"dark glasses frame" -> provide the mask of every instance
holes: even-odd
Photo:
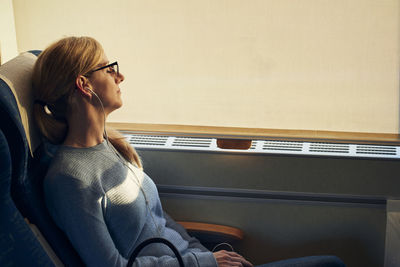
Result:
[[[108,68],[113,67],[114,72],[118,77],[119,75],[119,66],[117,61],[114,62],[109,64],[98,68],[89,72],[88,74],[91,74],[97,71]],[[116,71],[114,67],[114,66],[116,66]]]

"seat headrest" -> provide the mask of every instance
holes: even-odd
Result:
[[[1,103],[8,105],[15,105],[16,102],[24,132],[19,134],[25,135],[27,140],[31,155],[33,155],[34,150],[40,145],[40,135],[36,126],[33,120],[33,105],[32,76],[33,67],[37,58],[37,56],[30,52],[26,52],[19,55],[13,59],[0,66],[0,79],[4,81],[3,85],[6,84],[14,96],[16,101],[7,101],[7,103]],[[8,88],[2,88],[2,91],[5,90]]]

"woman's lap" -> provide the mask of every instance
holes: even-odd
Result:
[[[345,265],[338,257],[334,256],[307,256],[309,257],[296,258],[273,262],[261,265],[256,266],[259,267],[288,267],[290,266],[297,267],[344,267]]]

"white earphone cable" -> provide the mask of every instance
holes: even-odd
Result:
[[[151,211],[149,206],[149,202],[147,196],[144,191],[140,183],[139,179],[135,173],[128,164],[125,159],[121,158],[120,154],[118,153],[112,145],[110,145],[105,125],[106,123],[106,117],[103,103],[99,97],[94,91],[87,87],[86,89],[93,93],[94,97],[95,95],[100,104],[103,114],[104,126],[104,130],[103,134],[105,139],[106,139],[107,146],[124,166],[128,168],[135,178],[136,179],[132,179],[138,186],[144,196],[145,202],[146,207],[152,219],[154,225],[156,229],[159,236],[160,238],[161,236],[161,232],[155,221],[155,219]]]

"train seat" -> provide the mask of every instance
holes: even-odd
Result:
[[[56,147],[41,141],[34,124],[30,119],[33,102],[31,87],[31,74],[33,66],[39,51],[30,51],[22,54],[0,66],[0,111],[1,121],[0,125],[4,138],[1,138],[2,157],[1,197],[2,196],[0,217],[2,236],[8,236],[10,240],[1,239],[0,248],[2,252],[0,258],[0,265],[4,266],[4,263],[12,263],[19,266],[55,266],[60,264],[60,259],[65,265],[84,266],[82,261],[64,234],[54,223],[50,217],[45,206],[42,191],[42,180],[46,171],[46,167],[51,159],[51,153],[55,151]],[[3,168],[3,164],[10,165],[10,172],[7,172],[7,165]],[[10,246],[12,239],[15,246]]]

